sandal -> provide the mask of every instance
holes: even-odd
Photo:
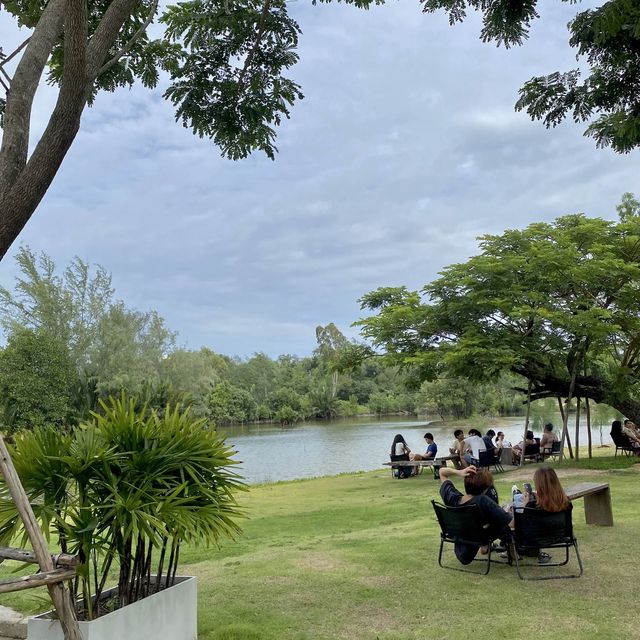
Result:
[[[549,563],[552,559],[551,555],[545,552],[540,552],[538,555],[538,563],[541,564],[545,564]]]

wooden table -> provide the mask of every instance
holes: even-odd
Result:
[[[417,474],[421,474],[425,467],[431,467],[433,471],[433,476],[436,480],[439,476],[439,470],[442,466],[446,466],[446,462],[450,460],[459,460],[459,456],[456,454],[452,455],[444,456],[429,460],[402,461],[386,462],[383,463],[384,466],[390,466],[392,471],[401,467],[412,467],[416,469]]]
[[[584,498],[584,510],[586,523],[604,526],[613,526],[613,520],[610,488],[608,483],[600,483],[587,482],[580,483],[566,489],[566,493],[570,500],[573,501],[580,498]]]

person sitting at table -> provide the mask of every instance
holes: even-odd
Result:
[[[454,437],[455,439],[452,445],[449,449],[450,455],[457,455],[459,459],[454,459],[452,462],[456,468],[460,468],[461,464],[462,457],[464,453],[464,433],[462,429],[456,429],[454,432]]]
[[[536,444],[533,431],[529,430],[526,433],[526,438],[523,445],[522,441],[512,447],[512,464],[515,465],[519,464],[522,453],[526,446]]]
[[[424,454],[411,453],[409,454],[410,460],[432,460],[436,458],[437,452],[437,446],[434,440],[433,433],[428,432],[423,436],[427,446]]]
[[[497,493],[493,484],[492,474],[486,469],[478,469],[473,465],[460,470],[445,467],[441,468],[439,474],[441,483],[440,490],[440,496],[445,506],[456,507],[468,504],[476,505],[486,523],[485,527],[491,530],[492,537],[508,540],[510,536],[509,528],[512,521],[512,515],[501,508],[498,503]],[[488,547],[456,543],[454,547],[456,556],[460,563],[466,565],[471,563],[479,551],[484,554],[488,554]],[[464,478],[465,495],[461,493],[455,486],[450,478],[456,476]]]
[[[558,441],[558,436],[553,430],[553,423],[548,423],[544,425],[543,434],[540,443],[540,453],[543,458],[547,455],[551,454],[553,449],[553,444]]]
[[[496,448],[492,439],[496,436],[496,432],[492,429],[488,429],[486,433],[482,438],[485,442],[486,450],[490,452],[495,450]]]
[[[469,430],[469,435],[464,440],[464,453],[461,459],[462,466],[465,467],[472,465],[477,467],[479,464],[479,453],[487,449],[485,442],[482,437],[480,431],[474,428]]]
[[[401,434],[397,434],[394,438],[391,447],[390,456],[391,462],[400,461],[409,461],[411,452],[404,438]],[[411,476],[413,472],[413,466],[403,466],[401,467],[397,467],[397,478],[402,479],[407,478]]]

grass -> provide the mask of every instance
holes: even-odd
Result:
[[[576,580],[521,582],[511,566],[493,566],[488,576],[474,576],[438,568],[436,559],[440,533],[429,501],[437,497],[438,483],[427,473],[401,482],[392,479],[388,470],[257,486],[241,498],[252,516],[245,523],[243,536],[236,542],[225,542],[220,549],[184,549],[182,572],[199,576],[199,640],[317,640],[350,639],[377,640],[458,639],[473,634],[475,640],[508,638],[530,640],[596,638],[600,640],[637,637],[635,617],[628,612],[629,594],[635,593],[634,561],[640,521],[638,497],[639,467],[628,467],[636,461],[599,457],[596,470],[585,467],[589,460],[558,466],[564,485],[595,479],[611,483],[615,526],[608,528],[584,525],[581,501],[576,504],[574,523],[585,568],[585,576]],[[496,485],[501,496],[507,497],[512,483],[531,478],[531,465],[522,470],[497,476]],[[1,602],[24,610],[43,609],[46,592],[36,608],[33,593],[8,595]]]

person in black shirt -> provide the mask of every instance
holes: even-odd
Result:
[[[484,469],[479,470],[473,465],[460,470],[444,467],[440,469],[440,496],[445,506],[454,507],[470,504],[475,504],[486,522],[485,527],[491,530],[496,538],[501,536],[508,537],[513,515],[506,512],[499,506],[497,493],[493,484],[493,478],[490,472]],[[455,550],[456,558],[463,564],[470,564],[477,554],[479,550],[483,553],[487,553],[488,549],[473,545],[455,543]],[[454,476],[464,477],[465,494],[461,493],[449,479]]]

